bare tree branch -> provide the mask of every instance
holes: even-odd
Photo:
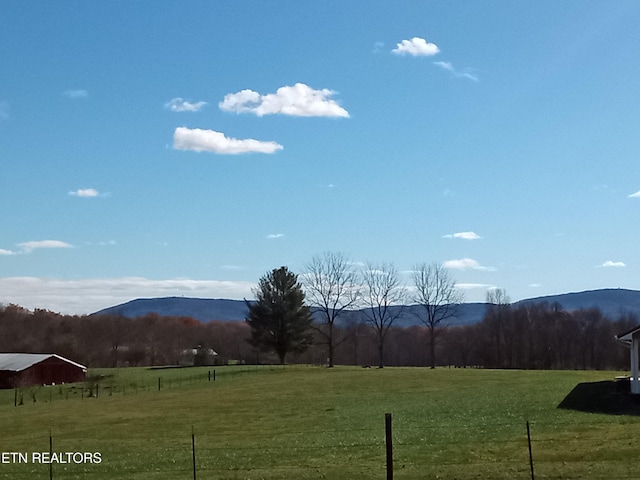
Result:
[[[396,268],[391,264],[376,265],[368,263],[362,272],[363,293],[362,298],[364,316],[367,323],[373,327],[377,335],[379,359],[379,367],[384,368],[384,343],[388,332],[396,319],[400,316],[406,295],[406,289],[401,285]]]
[[[307,273],[301,277],[309,304],[320,309],[327,328],[326,330],[318,330],[326,338],[329,350],[328,361],[329,368],[334,366],[334,351],[337,346],[334,337],[334,326],[337,319],[344,312],[357,306],[358,299],[360,294],[357,283],[357,275],[352,265],[342,253],[326,252],[321,255],[313,257],[311,261],[306,267]]]
[[[442,326],[448,320],[455,317],[459,306],[463,300],[463,294],[455,288],[455,284],[444,267],[436,263],[428,264],[424,263],[414,267],[413,278],[415,288],[414,301],[422,307],[419,319],[429,330],[430,343],[431,367],[435,369],[435,344],[437,329]]]

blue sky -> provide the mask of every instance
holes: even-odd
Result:
[[[640,4],[634,1],[343,2],[255,1],[217,2],[188,0],[183,2],[3,2],[0,6],[0,276],[0,302],[81,314],[139,297],[178,295],[235,298],[251,297],[251,288],[266,271],[285,265],[300,274],[312,257],[326,251],[342,252],[354,262],[393,262],[406,276],[417,263],[437,262],[447,267],[468,301],[482,301],[488,288],[504,287],[512,300],[596,288],[640,288],[639,223],[640,161]]]

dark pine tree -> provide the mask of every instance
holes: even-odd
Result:
[[[305,295],[296,275],[283,266],[268,273],[259,280],[258,288],[255,290],[256,302],[252,304],[248,303],[249,311],[246,321],[251,329],[250,344],[264,351],[275,351],[279,358],[281,364],[285,364],[285,358],[288,353],[305,351],[311,344],[313,338],[310,329],[312,321],[310,310],[304,303]]]

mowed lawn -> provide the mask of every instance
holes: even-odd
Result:
[[[14,406],[13,390],[0,393],[0,452],[27,452],[29,463],[0,463],[0,478],[15,480],[49,479],[49,465],[31,462],[33,452],[48,452],[50,431],[55,452],[100,452],[101,464],[52,464],[53,478],[76,479],[193,480],[192,431],[195,437],[197,479],[385,479],[385,413],[393,414],[394,479],[498,479],[531,478],[526,423],[530,421],[536,479],[637,478],[634,460],[640,438],[640,417],[589,413],[556,408],[578,384],[610,380],[618,373],[570,371],[505,371],[474,369],[376,368],[338,367],[334,368],[290,366],[284,367],[216,367],[216,381],[207,379],[213,367],[166,370],[130,369],[104,370],[98,398],[87,398],[59,387],[42,387],[35,403],[25,395],[24,405]]]

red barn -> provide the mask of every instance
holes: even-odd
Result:
[[[34,385],[47,385],[80,382],[84,381],[87,367],[55,354],[0,353],[0,389],[15,388]]]

